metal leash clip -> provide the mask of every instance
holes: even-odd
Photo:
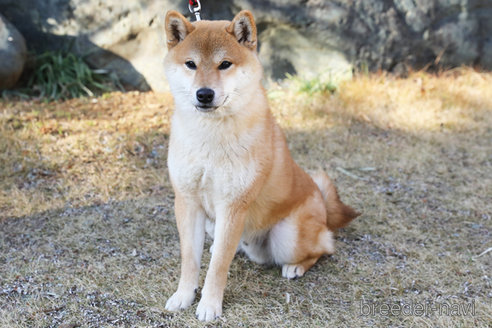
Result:
[[[196,21],[200,21],[201,19],[200,15],[201,5],[199,0],[189,0],[189,8],[190,12],[196,16]]]

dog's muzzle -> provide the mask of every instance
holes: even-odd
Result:
[[[202,112],[210,112],[218,108],[217,106],[213,106],[212,104],[215,96],[215,91],[209,88],[201,88],[197,90],[196,94],[196,98],[199,104],[195,106],[197,110],[201,111]]]

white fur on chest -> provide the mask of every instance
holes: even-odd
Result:
[[[196,118],[184,124],[184,119],[174,117],[173,122],[168,161],[169,171],[174,185],[182,193],[189,197],[193,197],[201,202],[206,212],[213,220],[216,214],[216,207],[222,204],[229,204],[236,200],[248,191],[254,181],[258,171],[258,163],[249,155],[255,139],[255,131],[238,135],[234,133],[234,128],[231,123],[225,120],[213,120]]]

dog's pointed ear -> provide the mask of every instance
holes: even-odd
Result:
[[[257,47],[257,31],[255,22],[253,16],[251,12],[247,10],[243,10],[237,14],[231,23],[227,28],[227,32],[228,32],[235,36],[238,42],[253,51],[255,51]]]
[[[167,45],[169,50],[175,46],[180,42],[184,40],[185,37],[194,30],[194,26],[182,15],[176,11],[172,10],[166,14],[165,23],[165,27],[167,39]]]

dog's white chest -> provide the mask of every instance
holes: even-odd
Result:
[[[169,150],[168,163],[170,175],[175,186],[183,193],[199,200],[209,216],[215,216],[216,208],[219,204],[226,204],[236,200],[249,190],[254,181],[258,171],[257,163],[248,154],[248,137],[235,139],[226,138],[222,135],[199,135],[196,131],[187,134],[174,128]]]

